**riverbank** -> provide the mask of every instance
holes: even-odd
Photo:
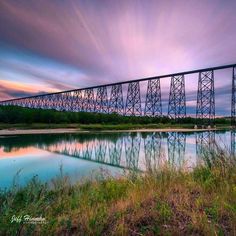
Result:
[[[223,129],[217,128],[205,129],[175,128],[145,128],[139,129],[141,128],[123,129],[118,130],[115,126],[114,129],[110,128],[110,129],[104,127],[104,129],[91,129],[91,127],[87,129],[84,127],[82,128],[49,128],[41,129],[43,128],[37,129],[31,129],[17,128],[4,129],[0,130],[0,136],[16,135],[33,134],[55,134],[72,133],[76,133],[97,132],[102,132],[106,133],[111,132],[193,132],[212,131],[221,130]]]
[[[51,183],[46,185],[39,182],[36,177],[26,186],[21,189],[16,182],[12,190],[0,192],[0,235],[7,235],[236,235],[236,167],[235,160],[219,152],[213,154],[209,152],[207,158],[208,166],[199,166],[191,172],[184,169],[178,170],[166,165],[160,167],[145,174],[132,173],[124,175],[117,179],[110,177],[106,171],[97,175],[96,180],[88,179],[71,186],[69,179],[65,177],[56,178]],[[34,224],[32,218],[37,218],[38,222]],[[28,216],[25,221],[24,216]]]
[[[78,129],[73,129],[67,128],[69,129],[10,129],[4,130],[6,129],[0,130],[0,136],[16,135],[31,134],[57,134],[70,133],[85,132],[87,131],[82,131]]]

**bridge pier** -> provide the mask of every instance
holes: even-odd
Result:
[[[83,102],[83,106],[82,110],[86,112],[93,112],[94,110],[94,93],[93,89],[86,89],[84,92]]]
[[[140,89],[139,82],[130,82],[128,86],[127,96],[126,105],[125,115],[129,115],[134,116],[136,115],[141,116],[142,114],[141,104]]]
[[[55,99],[56,95],[48,95],[47,98],[47,109],[55,109],[55,104],[56,100]],[[33,99],[29,99],[28,103],[28,107],[32,107],[33,103]]]
[[[39,96],[35,98],[35,100],[34,104],[36,105],[33,107],[39,109],[43,107],[42,106],[41,96]],[[18,104],[14,104],[20,106],[21,106],[20,103]]]
[[[102,141],[100,140],[98,145],[95,145],[95,159],[98,163],[99,162],[105,163],[106,153],[107,147],[107,143],[106,141]]]
[[[67,92],[63,94],[64,99],[63,100],[64,105],[63,106],[65,111],[72,111],[72,96],[71,92]]]
[[[124,113],[123,93],[122,90],[122,84],[115,84],[117,85],[112,85],[111,89],[111,93],[109,105],[109,113],[117,113],[123,115]]]
[[[114,141],[109,143],[109,153],[110,161],[112,165],[120,166],[122,150],[123,143],[123,139],[117,139]]]
[[[64,102],[65,104],[64,100],[64,96],[62,92],[61,94],[55,94],[54,100],[56,105],[56,108],[54,108],[58,111],[62,111],[66,110],[64,108]],[[35,103],[37,103],[38,108],[41,108],[40,101],[41,99],[40,98],[36,99],[39,100]]]
[[[236,130],[234,129],[235,130],[231,130],[231,156],[235,158],[236,156]]]
[[[231,124],[235,129],[236,123],[236,67],[233,67],[232,74],[232,93],[231,108]]]
[[[161,156],[162,158],[161,151],[161,135],[156,133],[153,133],[149,135],[144,139],[144,147],[146,167],[147,170],[157,170],[161,162]]]
[[[53,97],[55,108],[57,111],[61,111],[63,109],[62,105],[63,107],[63,101],[62,94],[55,94],[54,99]],[[34,100],[35,106],[35,108],[40,108],[40,98],[37,98],[37,96],[35,102]]]
[[[171,165],[176,166],[174,165],[181,167],[182,164],[184,164],[184,159],[186,143],[186,135],[185,133],[175,132],[169,132],[168,135],[167,139],[168,147],[168,160]]]
[[[132,136],[130,137],[126,137],[125,140],[125,149],[126,163],[126,167],[132,169],[138,169],[139,159],[140,146],[141,142],[141,138],[138,136]]]
[[[183,118],[186,116],[186,106],[185,87],[185,80],[184,75],[180,75],[178,76],[172,76],[171,79],[170,92],[169,96],[168,115],[171,119],[172,118],[176,119]]]
[[[76,112],[82,111],[82,102],[83,104],[82,90],[77,90],[79,91],[75,91],[73,95],[72,110]]]
[[[162,112],[161,95],[160,78],[156,78],[158,79],[153,79],[148,81],[148,85],[147,90],[145,107],[144,114],[145,115],[154,117],[155,116],[162,116]]]
[[[215,117],[215,103],[214,82],[214,72],[215,71],[211,70],[209,71],[201,72],[199,73],[198,88],[197,99],[196,118],[198,119],[198,123],[200,123],[203,125],[212,125],[214,121]]]
[[[93,148],[93,146],[91,142],[87,141],[86,142],[82,144],[82,157],[85,159],[92,160]],[[85,149],[84,147],[85,145]]]
[[[108,102],[107,91],[107,87],[105,86],[101,87],[99,87],[97,88],[97,92],[95,104],[94,110],[95,112],[108,113]]]
[[[206,156],[208,156],[209,155],[205,152],[213,152],[215,147],[215,131],[210,131],[206,132],[196,132],[196,156],[201,160],[205,160]]]

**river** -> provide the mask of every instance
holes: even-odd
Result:
[[[13,183],[24,185],[35,176],[42,182],[47,182],[56,177],[62,174],[68,176],[72,182],[87,178],[96,177],[101,171],[106,174],[118,176],[129,170],[146,171],[147,169],[158,168],[166,163],[177,167],[182,166],[187,169],[193,168],[200,163],[203,163],[203,149],[207,149],[212,148],[215,144],[234,154],[236,149],[235,140],[235,131],[212,131],[208,132],[147,132],[122,132],[106,133],[92,132],[88,133],[27,135],[5,136],[0,136],[0,189],[12,187]]]

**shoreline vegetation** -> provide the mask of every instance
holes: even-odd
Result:
[[[18,186],[16,178],[11,189],[0,191],[0,235],[236,235],[236,160],[234,156],[217,148],[213,151],[208,150],[204,151],[203,163],[191,170],[184,168],[175,168],[166,163],[155,169],[151,169],[145,173],[131,172],[115,178],[104,170],[99,173],[93,178],[88,179],[73,185],[63,173],[63,167],[61,167],[60,175],[49,183],[42,183],[35,177],[24,187]],[[43,219],[44,224],[33,224],[21,219],[25,216]]]
[[[3,130],[7,130],[5,133],[17,132],[17,130],[50,130],[47,132],[52,133],[51,129],[60,129],[60,132],[68,132],[67,129],[71,129],[71,132],[77,132],[74,130],[83,131],[115,131],[120,130],[124,131],[137,130],[158,130],[156,131],[174,130],[185,131],[208,130],[207,125],[203,126],[198,125],[198,129],[194,129],[195,125],[199,123],[197,119],[190,117],[175,120],[165,116],[161,117],[147,117],[123,116],[115,113],[111,114],[92,113],[82,112],[72,112],[51,110],[33,109],[25,108],[14,106],[0,106],[0,130],[4,134]],[[222,118],[216,118],[214,123],[210,127],[222,130],[231,129],[229,116]],[[208,121],[202,120],[203,124]],[[40,133],[44,133],[47,131],[43,131]]]

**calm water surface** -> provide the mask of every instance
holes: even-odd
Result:
[[[17,180],[20,185],[26,184],[32,177],[37,175],[40,180],[44,182],[48,181],[60,175],[60,167],[62,167],[63,173],[69,176],[72,182],[80,179],[92,176],[97,173],[102,169],[110,173],[115,176],[121,174],[126,170],[132,169],[144,171],[153,167],[158,168],[158,166],[167,161],[171,164],[177,166],[184,165],[188,168],[192,168],[202,161],[202,146],[210,148],[213,143],[216,143],[230,151],[235,153],[235,132],[231,131],[225,132],[204,132],[182,133],[172,132],[166,133],[152,132],[132,133],[134,132],[114,133],[93,133],[41,135],[0,136],[0,188],[7,188],[12,186],[14,177],[18,176]]]

